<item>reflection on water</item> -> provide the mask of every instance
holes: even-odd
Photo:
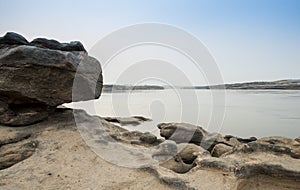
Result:
[[[264,136],[285,136],[294,138],[300,136],[300,91],[280,90],[226,90],[226,104],[222,105],[212,99],[211,91],[207,90],[173,90],[136,91],[132,93],[127,92],[119,93],[103,93],[100,99],[93,101],[68,104],[69,107],[83,108],[91,114],[103,116],[124,116],[141,115],[147,117],[152,118],[154,122],[146,122],[144,125],[130,128],[142,131],[149,131],[155,134],[159,134],[155,124],[163,122],[185,122],[200,125],[212,132],[215,131],[225,134],[231,134],[242,137],[255,136],[259,137]],[[208,128],[212,114],[221,114],[225,106],[225,115],[222,126]]]

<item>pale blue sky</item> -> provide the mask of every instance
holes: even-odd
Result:
[[[300,1],[296,0],[208,0],[204,1],[178,0],[113,0],[105,1],[51,0],[47,1],[35,0],[0,0],[0,34],[2,35],[8,31],[14,31],[23,35],[30,40],[36,37],[43,37],[52,38],[62,41],[80,40],[88,50],[100,39],[111,32],[120,28],[137,23],[154,22],[170,24],[184,29],[197,37],[208,47],[215,58],[226,83],[259,80],[272,80],[290,78],[300,78]]]

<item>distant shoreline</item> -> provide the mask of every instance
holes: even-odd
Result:
[[[236,83],[220,85],[204,86],[170,86],[148,85],[140,85],[136,86],[126,85],[103,85],[103,92],[119,92],[126,91],[147,90],[162,90],[175,88],[176,89],[208,89],[218,89],[239,90],[300,90],[300,79],[298,80],[282,80],[267,82],[264,81],[260,82],[252,82]]]

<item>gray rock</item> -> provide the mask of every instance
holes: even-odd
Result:
[[[157,137],[154,135],[148,132],[144,133],[140,136],[139,140],[140,138],[140,141],[150,144],[152,144],[156,142],[157,141]]]
[[[202,147],[210,152],[211,152],[213,148],[216,144],[221,143],[227,144],[228,142],[223,138],[221,134],[215,133],[211,134],[208,134],[203,138],[201,143],[200,146]]]
[[[223,144],[226,144],[233,147],[244,144],[236,138],[234,137],[231,138],[227,141],[225,141],[227,142]]]
[[[2,124],[16,126],[25,125],[30,123],[30,124],[38,122],[48,117],[50,113],[54,112],[55,108],[44,105],[40,105],[36,104],[27,105],[9,106],[4,102],[0,101],[0,120]]]
[[[36,38],[38,39],[34,39],[31,43],[30,41],[30,45],[38,47],[51,49],[55,50],[68,51],[86,51],[81,43],[77,41],[75,41],[68,43],[61,43],[55,40],[51,39],[52,40],[48,39],[42,38]]]
[[[177,143],[193,143],[197,145],[200,145],[202,141],[203,137],[207,136],[209,134],[201,127],[184,123],[162,123],[157,125],[160,130],[160,135],[165,138],[168,139],[175,141]]]
[[[259,142],[263,142],[275,145],[294,145],[299,144],[299,142],[295,142],[295,140],[289,138],[277,136],[272,136],[270,137],[264,137],[257,140]]]
[[[209,155],[210,153],[206,150],[201,147],[194,144],[190,144],[182,143],[177,145],[179,153],[178,154],[178,155],[182,160],[184,163],[188,163],[189,164],[193,163],[197,156],[202,155]]]
[[[225,153],[230,152],[233,148],[230,146],[223,144],[220,143],[220,144],[215,145],[212,151],[211,155],[214,157],[219,157],[223,155]]]
[[[233,171],[235,167],[234,168],[234,164],[231,164],[233,163],[224,159],[213,157],[204,157],[202,158],[198,157],[195,162],[200,168],[205,169],[211,169],[215,170],[215,169],[228,172]]]
[[[171,140],[167,140],[162,143],[158,145],[157,150],[153,153],[153,157],[160,156],[168,156],[166,157],[174,156],[176,155],[178,150],[177,146],[175,142]]]
[[[258,140],[257,139],[256,137],[245,138],[241,138],[230,135],[225,135],[224,138],[225,139],[228,141],[231,141],[229,140],[233,138],[234,139],[235,139],[241,143],[248,143],[254,141]]]
[[[49,113],[53,112],[56,106],[70,102],[88,100],[99,98],[102,88],[102,72],[100,64],[97,60],[89,56],[85,51],[80,48],[80,44],[76,42],[60,45],[63,47],[67,47],[67,49],[58,48],[59,50],[54,49],[55,44],[59,46],[59,42],[43,39],[36,40],[36,45],[38,41],[40,47],[33,46],[28,44],[25,38],[17,34],[12,33],[8,33],[0,39],[0,44],[10,44],[7,46],[0,46],[0,100],[7,105],[1,106],[0,111],[5,109],[5,114],[0,117],[0,123],[13,126],[26,125],[31,124],[46,118]],[[52,44],[51,48],[45,48],[46,44],[50,46]],[[66,51],[61,50],[70,50],[70,52]]]
[[[216,146],[218,144],[223,144],[230,147],[234,147],[242,145],[246,143],[252,142],[258,140],[254,137],[246,138],[242,138],[236,137],[229,135],[224,136],[224,138],[221,134],[215,133],[211,134],[209,134],[203,138],[202,143],[201,141],[201,146],[206,149],[212,153],[214,146]]]
[[[202,128],[202,127],[184,123],[162,123],[157,126],[160,130],[160,135],[165,138],[168,139],[175,141],[177,143],[192,143],[200,146],[206,150],[210,151],[211,152],[215,145],[219,143],[234,147],[235,146],[241,144],[237,139],[233,138],[232,138],[228,140],[224,138],[220,134],[216,133],[209,133]]]
[[[0,37],[0,47],[2,47],[6,45],[26,45],[30,43],[22,36],[16,33],[12,32],[8,32],[2,37]]]
[[[51,50],[28,46],[18,46],[18,47],[7,49],[1,52],[0,57],[0,98],[9,104],[36,103],[45,104],[51,106],[55,106],[72,101],[73,85],[75,74],[77,82],[82,83],[82,89],[76,89],[79,91],[76,100],[87,100],[100,97],[102,81],[100,64],[83,52],[76,54],[54,50]],[[87,95],[90,93],[95,95],[92,97]],[[92,76],[98,76],[97,80]],[[94,71],[93,73],[91,68],[88,67],[93,67]],[[81,91],[83,96],[79,96]],[[81,66],[78,71],[79,63]],[[88,65],[86,69],[84,65]]]
[[[141,124],[146,121],[151,121],[151,119],[143,117],[144,116],[133,116],[131,117],[104,117],[102,118],[106,120],[106,121],[114,123],[118,123],[123,126],[131,125],[132,126],[136,126]]]

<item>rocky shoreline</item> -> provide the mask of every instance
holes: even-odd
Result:
[[[299,189],[300,181],[300,138],[292,139],[281,137],[266,137],[255,140],[254,138],[245,139],[217,134],[210,134],[200,127],[195,125],[196,133],[190,134],[190,125],[181,123],[168,123],[160,124],[161,135],[165,137],[160,139],[149,133],[144,133],[136,131],[128,131],[101,117],[90,116],[81,110],[73,110],[65,108],[56,109],[48,119],[36,124],[22,127],[14,127],[0,126],[1,139],[0,144],[0,189],[18,189],[23,186],[27,189],[64,189],[68,187],[75,189],[87,188],[104,189],[150,189],[154,186],[163,189],[283,189]],[[89,133],[95,136],[93,142],[103,146],[108,146],[117,143],[126,144],[134,148],[139,147],[147,149],[154,148],[152,159],[160,159],[159,163],[135,169],[123,167],[110,163],[93,152],[83,139],[78,130],[78,123],[74,120],[74,115],[83,122],[79,125],[88,127]],[[99,128],[92,128],[90,124],[96,121],[101,123],[106,135],[113,137],[114,141],[102,139],[103,135],[99,135]],[[192,136],[192,140],[185,142],[182,138],[183,133]],[[200,144],[196,139],[202,135]],[[118,176],[111,180],[108,176]],[[144,177],[149,178],[150,182],[143,179]]]
[[[29,42],[23,37],[14,33],[8,33],[0,39],[0,189],[201,189],[229,189],[243,190],[258,189],[300,189],[300,137],[293,139],[282,137],[242,138],[214,133],[210,133],[202,127],[184,123],[162,123],[157,125],[161,138],[148,132],[128,131],[117,124],[132,124],[137,126],[150,119],[139,116],[127,118],[119,118],[92,116],[88,115],[85,111],[65,108],[59,105],[68,102],[90,100],[97,98],[101,95],[102,85],[102,70],[99,62],[87,54],[80,42],[60,43],[54,40],[38,39]],[[74,95],[74,84],[75,80],[84,88],[76,88]],[[121,149],[124,145],[128,149]]]

